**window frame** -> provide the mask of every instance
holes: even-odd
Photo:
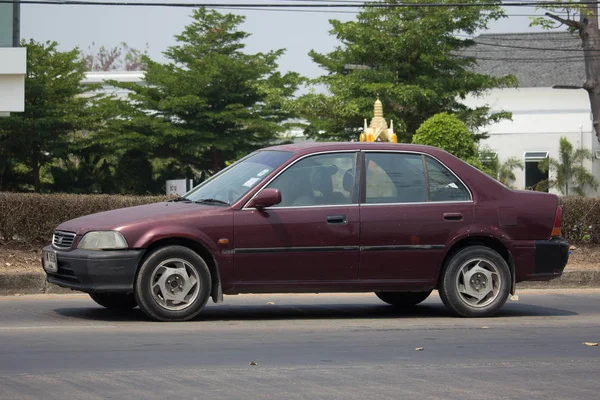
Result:
[[[538,164],[538,170],[539,168],[539,163],[549,157],[549,151],[545,150],[531,150],[523,152],[523,166],[524,164],[523,173],[523,188],[526,190],[533,190],[528,188],[527,183],[527,163],[534,163]],[[545,173],[548,175],[548,180],[550,177],[550,172],[549,170]],[[545,157],[537,156],[540,154],[545,154]],[[549,188],[543,192],[549,193]],[[530,155],[528,158],[528,154]]]
[[[330,151],[324,151],[306,154],[297,158],[292,161],[274,176],[270,179],[263,182],[259,190],[247,201],[245,203],[241,209],[243,211],[255,211],[256,209],[251,207],[249,209],[247,205],[276,179],[297,163],[309,157],[332,154],[337,154],[342,153],[354,155],[354,172],[353,192],[351,202],[350,204],[318,205],[298,206],[267,207],[266,210],[280,210],[293,209],[316,208],[347,207],[358,206],[360,198],[360,179],[356,179],[362,177],[362,166],[360,154],[360,150],[332,150]]]
[[[430,154],[416,151],[398,150],[363,150],[361,153],[361,171],[366,171],[366,155],[369,153],[388,153],[421,155],[425,174],[425,183],[427,192],[427,201],[423,202],[403,202],[381,203],[366,203],[366,173],[362,173],[360,178],[360,198],[359,205],[363,206],[414,205],[443,204],[474,203],[473,193],[469,187],[457,174],[442,161],[438,158]],[[430,201],[429,175],[426,163],[426,157],[430,157],[441,165],[453,175],[466,189],[470,199],[468,200],[446,201]]]

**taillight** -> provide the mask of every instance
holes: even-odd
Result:
[[[556,210],[555,219],[553,227],[551,236],[554,237],[560,237],[562,232],[562,206],[558,205]]]

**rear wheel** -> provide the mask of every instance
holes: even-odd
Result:
[[[411,308],[415,306],[423,301],[430,295],[432,291],[418,292],[375,292],[376,296],[383,301],[398,308]]]
[[[443,273],[439,289],[440,296],[446,307],[458,315],[468,317],[488,317],[493,315],[501,309],[507,300],[510,292],[511,278],[510,270],[506,262],[496,251],[484,246],[471,246],[460,250],[450,258]]]
[[[132,293],[127,294],[123,293],[89,293],[90,297],[98,304],[108,309],[118,309],[125,310],[135,308],[137,304],[134,297]]]
[[[173,245],[160,248],[152,252],[144,261],[138,273],[134,289],[135,297],[142,311],[151,318],[160,321],[183,321],[191,319],[200,313],[210,296],[211,280],[210,272],[206,263],[197,253],[186,247]]]

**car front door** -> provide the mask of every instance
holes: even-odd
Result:
[[[300,158],[262,188],[275,188],[280,190],[282,197],[281,203],[261,210],[249,208],[238,209],[234,215],[234,271],[236,288],[241,291],[267,286],[290,290],[299,285],[321,285],[325,282],[339,282],[356,281],[358,276],[359,224],[358,185],[354,183],[358,152],[330,152]]]
[[[457,235],[468,230],[472,220],[473,204],[469,190],[453,173],[437,160],[425,154],[397,152],[364,152],[365,178],[361,198],[361,246],[359,280],[385,280],[398,285],[397,288],[427,286],[435,282],[448,243]]]

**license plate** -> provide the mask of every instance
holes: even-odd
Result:
[[[46,271],[56,273],[58,270],[57,260],[57,256],[55,252],[47,251],[45,251],[43,255],[43,266]]]

